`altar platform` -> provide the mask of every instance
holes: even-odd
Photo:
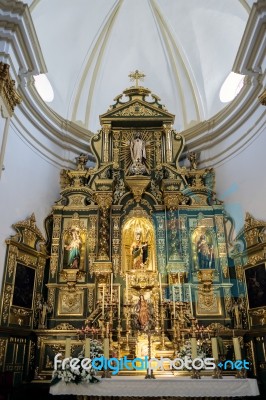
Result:
[[[155,379],[144,379],[144,377],[126,377],[116,376],[109,379],[100,379],[100,383],[89,384],[83,383],[77,384],[60,382],[50,387],[50,394],[55,395],[69,395],[86,396],[90,398],[95,396],[100,399],[105,399],[117,397],[120,398],[143,398],[147,397],[154,398],[198,398],[227,398],[259,396],[259,391],[256,379],[237,379],[233,377],[225,377],[222,379],[213,379],[209,377],[202,377],[202,379],[192,379],[189,377],[159,377]]]

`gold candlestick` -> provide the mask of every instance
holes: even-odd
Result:
[[[222,371],[221,370],[218,366],[218,362],[219,363],[216,359],[215,364],[215,368],[213,372],[212,378],[215,379],[223,379],[222,375]]]
[[[161,302],[161,332],[162,336],[161,345],[161,349],[163,350],[167,349],[165,347],[165,340],[164,323],[164,306]]]
[[[120,319],[121,315],[121,307],[120,300],[121,288],[119,284],[118,289],[118,319]]]
[[[105,305],[104,300],[105,292],[104,287],[103,285],[102,298],[102,317],[104,320],[104,309]]]
[[[162,292],[162,284],[161,277],[161,273],[159,273],[159,281],[160,295],[160,301],[162,304],[162,297],[163,299]]]
[[[121,324],[121,318],[118,318],[117,336],[118,348],[118,359],[120,359],[121,345],[121,333],[122,329]]]
[[[71,355],[71,338],[67,338],[66,340],[65,349],[65,358],[69,358]]]

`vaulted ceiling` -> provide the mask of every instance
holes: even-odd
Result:
[[[146,76],[142,84],[160,97],[162,102],[170,112],[176,115],[175,128],[180,131],[212,117],[226,105],[219,100],[219,92],[224,81],[232,69],[253,1],[248,0],[76,0],[27,0],[47,67],[47,75],[52,85],[55,96],[49,106],[61,116],[95,132],[99,127],[99,115],[106,112],[114,97],[133,84],[129,81],[128,74],[135,69],[142,71]]]

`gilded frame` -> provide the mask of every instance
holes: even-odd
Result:
[[[83,316],[84,304],[84,292],[82,291],[77,290],[73,292],[71,292],[67,289],[64,288],[59,291],[58,310],[57,315],[60,316]]]
[[[219,290],[212,290],[209,292],[204,292],[200,290],[196,289],[194,293],[195,297],[195,306],[196,316],[199,317],[211,317],[215,316],[215,317],[224,315],[223,314],[222,309],[221,298],[221,294]],[[213,296],[216,296],[215,301],[216,301],[216,305],[212,310],[211,305],[211,300],[213,303]],[[204,305],[205,302],[206,304],[205,308],[204,308],[200,305]]]
[[[260,263],[248,267],[244,269],[245,283],[247,295],[248,310],[256,310],[266,308],[266,262],[260,262]]]

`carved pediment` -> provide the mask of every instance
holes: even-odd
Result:
[[[109,120],[125,118],[135,118],[140,119],[147,118],[154,118],[159,119],[165,121],[174,121],[174,115],[164,110],[157,102],[151,103],[139,99],[135,99],[126,103],[119,103],[114,106],[111,110],[104,114],[100,117],[101,123],[105,120]]]
[[[251,214],[247,212],[246,214],[245,221],[244,230],[246,231],[250,229],[259,228],[264,228],[266,227],[266,223],[262,221],[255,219]]]
[[[39,244],[44,252],[45,252],[45,245],[44,247],[45,239],[41,232],[36,225],[36,221],[34,213],[30,216],[30,217],[24,220],[12,225],[12,226],[17,232],[16,236],[11,236],[11,239],[20,243],[22,243],[37,250],[37,245]]]

